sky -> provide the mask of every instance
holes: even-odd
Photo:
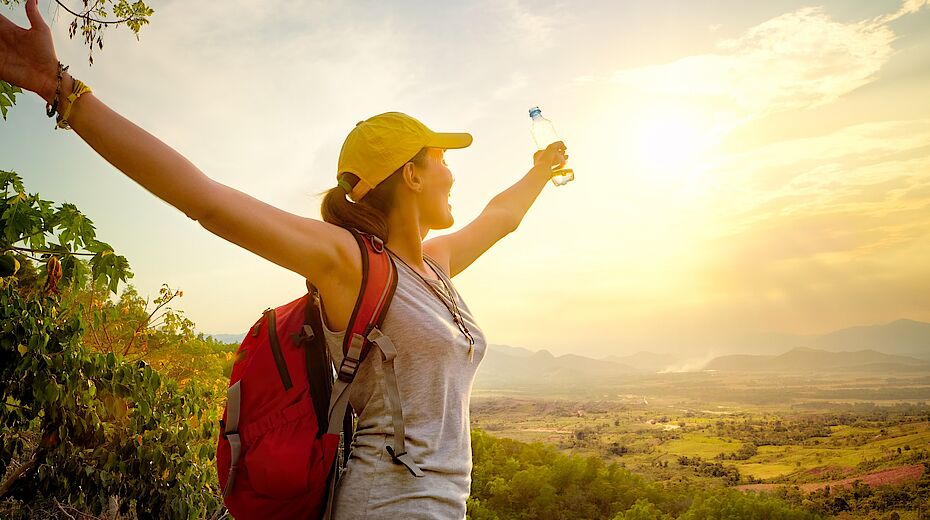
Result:
[[[335,185],[336,162],[343,138],[357,121],[393,109],[414,115],[436,131],[470,131],[475,144],[446,154],[456,180],[451,199],[457,224],[432,236],[456,231],[475,218],[493,196],[519,180],[532,165],[528,109],[539,105],[567,144],[577,179],[564,187],[547,186],[518,229],[453,280],[492,343],[595,356],[628,354],[641,350],[686,354],[753,350],[753,338],[765,334],[819,334],[850,326],[887,323],[902,318],[930,321],[930,40],[930,7],[927,0],[556,2],[489,0],[453,2],[149,1],[156,12],[137,40],[126,29],[109,30],[91,68],[81,41],[67,39],[67,16],[49,0],[39,2],[53,26],[59,56],[104,102],[179,150],[214,179],[293,213],[319,219],[319,193]],[[0,167],[21,173],[29,190],[57,202],[73,202],[95,222],[99,237],[129,259],[139,293],[155,297],[162,282],[185,292],[177,307],[205,333],[243,333],[266,307],[282,304],[302,294],[302,278],[216,237],[109,166],[72,133],[53,130],[37,96],[24,96],[0,127]],[[1,8],[15,22],[26,25],[21,6]]]

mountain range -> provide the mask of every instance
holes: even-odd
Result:
[[[712,359],[691,359],[673,354],[640,351],[634,354],[597,359],[574,354],[554,355],[547,350],[532,351],[528,349],[503,345],[490,345],[476,379],[475,388],[509,388],[535,386],[546,381],[569,385],[573,384],[596,385],[627,376],[672,372],[710,370],[722,372],[765,373],[857,372],[876,374],[903,374],[930,371],[930,323],[902,319],[883,325],[853,327],[821,335],[806,336],[792,335],[766,335],[757,341],[748,341],[741,350],[757,354],[736,354],[719,356]],[[220,341],[238,344],[245,334],[219,334],[212,337]]]
[[[745,338],[735,347],[735,351],[771,354],[779,354],[798,347],[807,347],[830,351],[876,350],[889,354],[909,356],[930,360],[930,323],[907,319],[901,319],[882,325],[855,326],[819,335],[796,335],[775,333],[754,335]],[[670,354],[658,354],[650,352],[639,352],[628,356],[608,356],[606,360],[645,369],[679,362],[678,357]],[[240,343],[244,337],[245,333],[237,334],[215,334],[209,335],[220,341],[231,343]],[[515,347],[505,347],[504,353],[508,353],[507,349]]]
[[[723,351],[733,353],[751,353],[777,355],[798,347],[807,347],[836,352],[840,351],[875,350],[889,354],[909,356],[930,360],[930,323],[907,319],[900,319],[886,324],[850,327],[823,334],[813,335],[798,335],[774,333],[752,335],[726,345]]]
[[[555,382],[566,382],[585,381],[593,385],[608,382],[615,379],[619,376],[637,373],[636,369],[628,365],[607,360],[600,360],[572,354],[555,356],[546,349],[534,352],[526,349],[500,345],[489,345],[476,377],[475,386],[481,388],[506,388],[536,386],[542,381]]]

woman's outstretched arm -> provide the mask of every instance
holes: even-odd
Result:
[[[172,148],[111,109],[92,94],[84,94],[73,104],[68,119],[74,131],[107,161],[153,194],[177,208],[215,234],[305,277],[333,274],[331,270],[357,249],[352,236],[337,226],[285,212],[232,188],[212,180]],[[0,14],[0,79],[36,93],[51,104],[55,96],[58,64],[49,28],[42,19],[35,0],[27,0],[26,9],[31,26],[29,30],[18,27]],[[59,112],[64,114],[68,109],[66,97],[72,90],[74,80],[66,73],[62,77]]]
[[[428,240],[423,245],[423,251],[444,266],[449,266],[449,277],[454,276],[463,271],[502,238],[516,229],[551,177],[554,169],[564,166],[567,158],[564,143],[559,141],[534,154],[534,166],[516,183],[493,198],[478,217],[459,231]]]

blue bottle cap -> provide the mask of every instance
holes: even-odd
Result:
[[[541,114],[541,110],[537,107],[532,107],[529,111],[529,113],[530,117],[534,117],[542,115]]]

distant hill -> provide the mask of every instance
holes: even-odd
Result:
[[[240,334],[208,334],[205,336],[211,337],[220,342],[225,343],[240,344],[246,336],[245,332]]]
[[[930,371],[930,363],[912,357],[887,354],[870,349],[845,352],[830,352],[818,349],[799,347],[777,356],[765,355],[728,355],[715,358],[705,365],[704,369],[724,372],[778,372],[782,373],[841,372],[859,371],[873,373]]]
[[[732,352],[751,352],[771,354],[783,353],[798,347],[815,348],[833,352],[866,350],[871,349],[890,354],[915,357],[930,361],[930,323],[906,319],[901,319],[885,324],[850,327],[819,335],[797,335],[777,333],[756,334],[744,338],[734,343],[724,345],[725,349]]]
[[[503,354],[515,357],[529,357],[534,355],[535,351],[520,347],[514,347],[506,345],[491,344],[488,348],[496,354]]]
[[[634,354],[625,356],[609,356],[603,359],[608,362],[619,363],[628,366],[640,371],[652,373],[666,370],[680,363],[682,361],[675,356],[668,354],[661,354],[645,351],[640,351]]]
[[[843,329],[817,337],[808,345],[830,351],[843,351],[867,349],[874,349],[893,354],[918,357],[924,359],[930,358],[930,323],[906,319],[901,319],[884,325],[860,326]]]
[[[572,354],[556,356],[546,350],[534,352],[525,349],[496,345],[490,345],[476,377],[475,388],[483,389],[549,387],[553,386],[566,387],[595,385],[613,380],[619,377],[637,372],[634,368],[623,364],[605,360],[598,360]]]

